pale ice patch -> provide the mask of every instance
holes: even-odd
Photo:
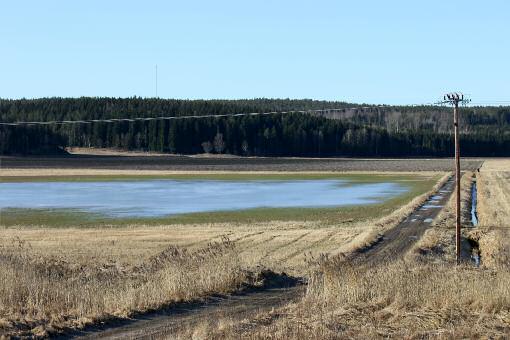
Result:
[[[82,211],[98,213],[116,217],[153,217],[189,213],[237,210],[267,207],[278,208],[301,207],[330,207],[375,204],[408,191],[408,187],[395,183],[351,183],[340,180],[326,179],[324,180],[288,180],[276,181],[258,180],[236,181],[208,180],[155,180],[133,181],[69,182],[0,183],[0,209],[9,208],[77,209]]]

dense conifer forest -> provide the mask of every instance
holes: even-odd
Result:
[[[452,120],[451,108],[429,106],[407,107],[389,106],[369,107],[339,102],[279,99],[227,100],[185,100],[133,98],[47,98],[28,100],[12,100],[0,99],[0,122],[81,120],[144,117],[201,115],[322,109],[343,109],[317,114],[290,113],[259,116],[215,117],[196,119],[140,121],[106,123],[102,122],[72,125],[26,126],[0,126],[0,154],[9,155],[58,153],[66,147],[93,147],[151,151],[184,154],[209,153],[224,153],[249,156],[299,156],[320,157],[343,156],[384,157],[434,157],[451,156],[453,152],[451,128]],[[468,107],[461,110],[462,156],[510,156],[510,107]]]

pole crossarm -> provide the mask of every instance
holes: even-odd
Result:
[[[453,92],[451,93],[445,94],[442,101],[436,102],[437,105],[443,105],[448,104],[452,105],[459,104],[466,105],[471,102],[471,99],[465,98],[464,94],[457,92]]]

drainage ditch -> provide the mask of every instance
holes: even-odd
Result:
[[[473,226],[477,226],[478,225],[477,208],[477,184],[476,180],[474,180],[472,185],[471,192],[471,221]]]
[[[477,184],[476,179],[472,182],[471,193],[471,227],[475,228],[478,224],[477,207]],[[469,245],[470,247],[471,259],[474,263],[478,268],[480,265],[481,259],[479,245],[478,241],[470,238],[468,238]]]

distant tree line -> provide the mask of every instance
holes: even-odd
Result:
[[[278,114],[264,116],[216,117],[196,119],[144,121],[40,126],[0,126],[0,154],[44,154],[55,153],[65,147],[93,147],[151,151],[185,154],[206,153],[225,153],[250,156],[297,156],[320,157],[338,156],[397,157],[412,156],[417,157],[452,156],[451,109],[424,107],[391,107],[348,110],[354,105],[341,102],[277,99],[229,100],[175,100],[128,98],[47,98],[31,100],[0,100],[0,118],[1,122],[101,119],[135,117],[201,115],[338,108],[345,108],[345,112],[328,117],[300,113]],[[463,110],[462,156],[510,156],[510,108],[470,108]]]
[[[326,112],[319,115],[324,117],[347,121],[357,125],[382,127],[391,132],[408,131],[416,131],[425,130],[436,133],[449,133],[452,128],[453,116],[451,107],[425,106],[376,106],[372,107],[348,108],[330,112]],[[510,107],[465,107],[461,109],[460,122],[460,128],[463,133],[478,133],[482,129],[494,128],[510,130]]]

